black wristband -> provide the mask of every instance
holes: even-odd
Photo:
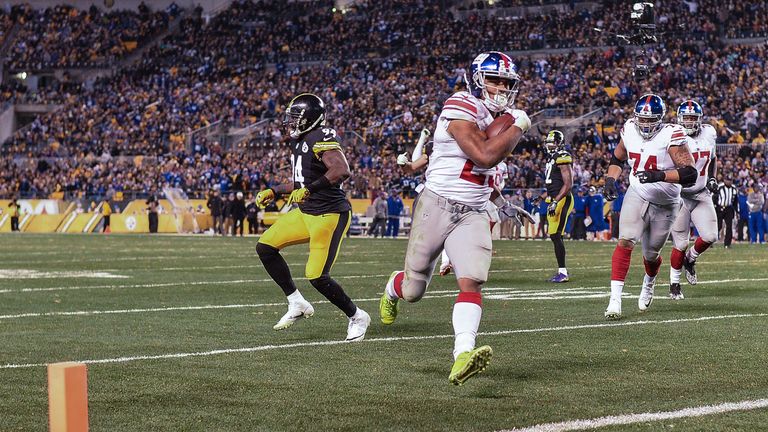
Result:
[[[307,185],[306,188],[310,193],[314,193],[318,191],[332,187],[332,185],[327,177],[323,175],[318,179],[310,184]]]
[[[679,183],[685,186],[687,185],[691,185],[695,184],[698,174],[697,170],[692,166],[686,166],[681,168],[677,169],[679,178]]]
[[[609,165],[615,165],[621,167],[619,168],[623,168],[625,164],[625,162],[620,160],[613,155],[612,155],[610,160]]]

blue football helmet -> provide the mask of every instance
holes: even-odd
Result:
[[[492,112],[501,112],[513,107],[514,102],[520,82],[517,66],[507,54],[495,51],[480,53],[473,61],[470,68],[471,79],[466,80],[469,89],[476,97],[481,97],[486,107]],[[491,84],[486,81],[490,77],[503,79],[508,81],[507,89],[497,88],[496,94],[492,95],[488,94],[487,87]]]
[[[677,112],[678,123],[683,126],[687,135],[692,136],[698,133],[701,127],[703,115],[703,111],[701,105],[695,101],[691,100],[686,100],[678,107]]]
[[[661,129],[666,112],[666,108],[665,104],[660,96],[653,94],[646,94],[639,99],[636,104],[634,109],[635,123],[637,129],[641,136],[646,139],[650,139]]]

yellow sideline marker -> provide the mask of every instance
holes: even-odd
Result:
[[[88,427],[87,369],[85,364],[73,362],[48,364],[49,421],[50,432],[88,432]]]

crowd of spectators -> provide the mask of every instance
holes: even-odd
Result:
[[[7,66],[10,70],[40,70],[73,67],[101,67],[110,65],[144,44],[154,36],[167,28],[170,20],[179,14],[179,8],[173,7],[166,11],[151,11],[143,2],[136,11],[123,10],[112,12],[105,12],[92,5],[89,10],[80,10],[72,6],[62,5],[36,10],[27,5],[17,6],[12,14],[15,21],[21,24],[20,30],[9,50]]]
[[[574,15],[534,17],[502,25],[478,13],[466,21],[453,21],[437,3],[417,3],[394,0],[362,2],[345,13],[333,10],[333,1],[316,0],[297,4],[237,2],[207,24],[199,9],[181,21],[179,31],[147,51],[139,62],[91,85],[60,84],[30,96],[36,101],[61,104],[62,108],[27,125],[2,146],[0,196],[37,196],[60,193],[106,196],[119,192],[145,194],[169,184],[199,195],[210,189],[254,191],[286,179],[289,158],[279,121],[268,121],[236,150],[194,131],[217,123],[226,130],[239,128],[262,119],[279,118],[286,103],[298,92],[313,91],[327,101],[329,122],[343,138],[353,174],[345,187],[353,197],[368,197],[380,190],[399,189],[411,195],[421,176],[403,176],[393,161],[398,153],[409,150],[422,127],[432,127],[444,99],[461,87],[470,58],[483,48],[507,48],[519,33],[531,40],[529,26],[545,29],[554,38],[584,37],[587,45],[603,43],[582,31],[590,25],[614,30],[621,25],[618,2],[607,2],[602,10]],[[720,144],[756,143],[758,147],[733,148],[723,159],[723,170],[739,174],[743,184],[767,182],[763,154],[754,152],[768,138],[766,45],[725,45],[712,38],[706,45],[691,38],[672,37],[648,53],[651,77],[643,83],[632,79],[635,57],[625,48],[612,46],[581,51],[514,56],[524,81],[516,103],[530,114],[549,109],[572,117],[599,109],[571,139],[578,185],[600,185],[610,151],[618,140],[618,131],[638,96],[649,91],[660,93],[669,106],[670,121],[676,105],[689,96],[703,103],[709,121],[717,126]],[[685,24],[715,30],[735,16],[759,29],[765,29],[764,7],[727,1],[717,10],[710,8],[712,1],[672,4],[661,15],[669,25]],[[509,188],[541,188],[544,160],[539,148],[539,131],[532,131],[509,162]],[[276,70],[265,70],[262,62],[274,55],[326,59],[318,65],[293,66],[278,62]],[[383,57],[381,52],[371,59],[348,60],[355,50],[398,46],[398,39],[407,50]],[[71,12],[74,21],[101,30],[111,14],[98,13],[99,20],[88,19],[92,12]],[[3,101],[29,97],[19,85],[4,85],[0,90]],[[67,8],[55,8],[33,14],[64,15]],[[124,15],[117,22],[140,17],[141,13]],[[80,41],[97,36],[100,30],[91,30]],[[43,22],[59,28],[58,19]]]

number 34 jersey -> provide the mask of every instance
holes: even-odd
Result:
[[[661,182],[641,184],[636,176],[638,172],[649,170],[667,170],[676,168],[674,162],[669,154],[669,147],[686,144],[690,146],[688,138],[682,126],[675,124],[664,124],[661,129],[650,139],[643,138],[639,133],[635,125],[635,119],[630,119],[624,125],[620,134],[627,152],[630,174],[630,186],[640,197],[649,202],[660,205],[665,205],[675,203],[679,201],[681,186],[673,183]]]
[[[341,150],[341,146],[335,130],[331,128],[317,128],[290,142],[292,152],[291,161],[294,189],[305,187],[317,180],[328,171],[321,158],[323,152],[333,150]],[[344,192],[339,185],[312,193],[299,207],[302,212],[311,215],[319,215],[329,213],[340,213],[350,211],[351,206]]]
[[[455,139],[447,130],[451,120],[462,120],[475,123],[480,130],[484,131],[493,120],[491,113],[479,99],[467,92],[462,91],[454,94],[446,102],[438,119],[435,131],[433,149],[426,174],[426,188],[441,196],[475,208],[483,208],[488,201],[493,188],[496,168],[484,169],[477,167],[461,149]]]

